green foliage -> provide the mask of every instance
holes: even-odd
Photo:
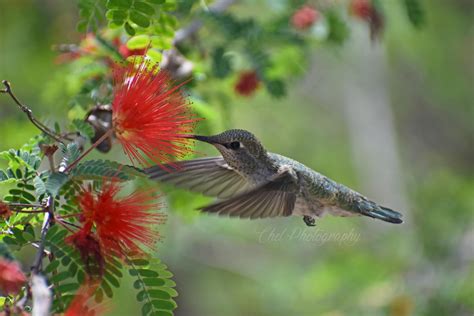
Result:
[[[60,188],[68,181],[68,177],[66,174],[59,172],[55,172],[51,174],[50,175],[45,184],[45,188],[47,193],[51,194],[52,196],[56,196],[59,192]]]
[[[170,279],[173,275],[168,269],[166,265],[162,264],[159,259],[145,260],[147,259],[138,258],[140,259],[129,259],[128,262],[131,267],[129,270],[129,274],[136,279],[133,285],[138,292],[136,298],[140,302],[142,303],[142,316],[151,315],[173,315],[172,311],[177,307],[176,303],[173,298],[177,296],[177,292],[173,288],[177,285]]]
[[[103,15],[104,10],[103,5],[105,0],[80,0],[78,3],[80,19],[77,25],[77,30],[80,32],[88,32],[97,30],[104,19],[104,13]]]
[[[79,119],[74,119],[72,122],[73,125],[78,132],[83,136],[89,138],[89,139],[93,137],[95,133],[93,127],[88,123],[83,120]]]
[[[113,161],[105,160],[90,160],[78,164],[76,168],[71,171],[71,175],[76,179],[86,180],[84,179],[93,180],[101,180],[104,178],[113,178],[119,180],[126,181],[134,179],[137,176],[142,176],[144,175],[140,170],[130,166],[123,165]]]
[[[123,27],[129,36],[133,36],[136,34],[148,33],[159,28],[163,28],[165,29],[169,27],[174,28],[176,25],[176,20],[168,13],[175,8],[172,1],[143,0],[107,0],[106,7],[107,8],[106,17],[111,28],[116,28]]]
[[[212,58],[213,62],[213,74],[218,78],[224,78],[229,75],[232,70],[232,67],[229,56],[225,56],[225,49],[222,47],[217,47],[213,52]]]
[[[35,232],[32,225],[27,224],[25,225],[21,225],[15,226],[10,228],[9,234],[3,237],[2,242],[13,250],[19,250],[28,244],[29,244],[37,240],[36,239]]]
[[[347,25],[337,13],[333,10],[329,10],[326,14],[327,24],[328,24],[329,32],[327,38],[329,42],[340,45],[344,43],[347,39],[349,35],[349,29]]]
[[[409,20],[415,27],[419,28],[424,25],[425,20],[425,16],[420,0],[404,0],[404,5],[406,10],[407,16]]]

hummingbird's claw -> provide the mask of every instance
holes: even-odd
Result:
[[[316,226],[316,222],[315,218],[314,218],[310,216],[305,216],[304,215],[303,220],[307,226],[312,227]]]

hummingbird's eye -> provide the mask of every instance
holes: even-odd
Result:
[[[233,142],[232,142],[228,145],[229,147],[230,148],[234,150],[236,150],[240,148],[240,142],[235,141]]]

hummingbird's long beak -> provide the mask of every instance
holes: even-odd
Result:
[[[211,144],[215,144],[216,142],[214,141],[212,137],[197,135],[193,135],[189,138],[191,138],[201,141],[206,142]]]

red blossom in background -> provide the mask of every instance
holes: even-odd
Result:
[[[192,133],[197,120],[191,113],[189,102],[179,89],[181,85],[174,85],[168,73],[162,70],[158,70],[158,66],[150,66],[149,62],[145,61],[136,67],[133,63],[116,68],[114,75],[116,83],[114,97],[112,104],[113,112],[113,123],[116,137],[131,160],[147,165],[147,158],[158,164],[174,161],[176,157],[184,157],[190,150],[188,146],[190,140],[182,135]]]
[[[255,90],[259,87],[260,83],[260,81],[256,72],[254,71],[248,71],[240,74],[238,81],[235,86],[235,91],[239,94],[245,96],[249,96],[255,92]]]
[[[371,1],[369,0],[352,0],[350,3],[350,13],[364,20],[369,20],[371,17],[373,13],[374,9]]]
[[[9,295],[11,294],[15,295],[19,293],[22,287],[26,282],[27,280],[18,263],[13,261],[11,261],[4,259],[0,259],[0,290],[1,294],[5,295]]]
[[[383,15],[373,4],[371,0],[352,0],[350,3],[349,10],[352,15],[357,17],[365,21],[369,24],[370,30],[371,39],[374,40],[380,35],[383,30],[384,26],[384,19]]]
[[[308,29],[310,27],[318,20],[320,15],[319,12],[310,6],[309,5],[305,5],[295,12],[292,17],[291,20],[292,25],[297,29],[302,30]]]
[[[115,182],[105,182],[100,192],[95,192],[91,189],[84,190],[78,198],[78,202],[81,212],[80,218],[83,225],[79,231],[68,237],[68,242],[73,244],[80,252],[87,264],[92,258],[101,267],[108,256],[122,256],[130,253],[143,254],[143,247],[152,249],[155,243],[160,239],[160,235],[154,226],[165,222],[166,216],[156,211],[159,207],[151,190],[144,190],[136,191],[124,197],[119,197],[120,186]]]

